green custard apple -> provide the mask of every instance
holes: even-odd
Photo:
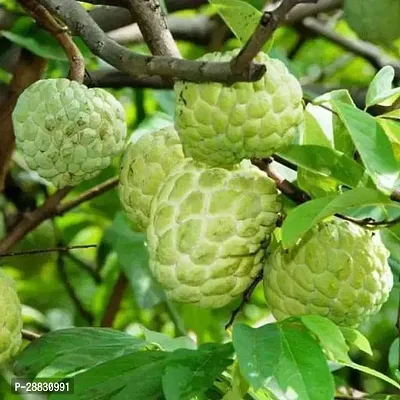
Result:
[[[165,289],[170,298],[179,302],[195,304],[202,307],[214,308],[223,307],[245,291],[257,274],[261,271],[270,234],[274,228],[281,206],[275,183],[256,167],[240,165],[230,170],[217,167],[211,168],[205,164],[187,158],[173,169],[152,201],[147,236],[151,272]]]
[[[103,169],[110,165],[113,157],[122,151],[126,134],[125,113],[121,104],[108,92],[100,88],[89,89],[85,86],[74,81],[62,78],[41,80],[36,82],[27,88],[20,96],[13,112],[12,117],[17,147],[22,154],[29,168],[36,171],[40,176],[50,182],[58,188],[77,184],[85,180],[93,178]]]
[[[267,157],[291,143],[303,121],[302,90],[300,84],[281,61],[271,58],[261,52],[254,61],[266,64],[267,72],[258,82],[239,82],[229,86],[218,83],[196,83],[184,81],[177,81],[174,87],[176,98],[175,124],[183,145],[184,151],[187,156],[214,166],[229,166],[254,157]],[[238,54],[239,49],[224,53],[208,53],[199,60],[205,61],[228,61]]]
[[[276,319],[281,320],[291,316],[298,316],[308,314],[318,314],[329,318],[338,325],[356,327],[378,311],[387,299],[393,284],[393,277],[388,262],[389,252],[384,246],[378,233],[367,230],[357,225],[341,220],[336,219],[325,223],[321,223],[308,232],[293,248],[285,250],[279,246],[268,258],[264,270],[264,291],[268,306]]]
[[[360,39],[380,44],[391,45],[393,41],[400,38],[400,0],[345,0],[344,15],[347,22],[354,32],[358,35]]]
[[[135,142],[131,142],[127,147],[122,158],[120,170],[120,177],[119,192],[121,203],[123,208],[138,230],[143,231],[147,230],[151,202],[159,187],[165,180],[169,173],[177,163],[181,162],[184,158],[183,152],[179,137],[174,128],[172,126],[163,128],[155,132],[149,133],[141,137]]]
[[[21,331],[22,327],[21,305],[15,287],[13,280],[0,270],[0,351],[0,366],[8,361],[17,354],[20,348],[22,341]]]

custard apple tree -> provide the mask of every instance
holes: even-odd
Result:
[[[143,400],[269,400],[398,399],[400,391],[400,30],[399,0],[86,0],[0,0],[0,399]],[[30,394],[17,383],[35,383],[41,393]]]

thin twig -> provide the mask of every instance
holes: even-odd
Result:
[[[92,267],[80,258],[76,256],[76,255],[69,251],[67,253],[66,251],[66,256],[72,261],[80,268],[88,273],[93,279],[96,283],[101,283],[102,279],[98,271],[93,267]]]
[[[71,201],[59,204],[56,211],[56,215],[61,216],[67,212],[83,203],[101,195],[117,186],[119,181],[118,177],[114,177],[109,179],[102,183],[98,185],[93,187],[80,195]]]
[[[246,290],[243,294],[241,302],[237,308],[233,310],[233,311],[229,320],[225,326],[226,330],[230,328],[234,322],[237,316],[242,310],[246,304],[250,301],[251,296],[259,282],[261,282],[263,278],[263,271],[262,269],[252,282],[251,284]]]
[[[54,36],[63,48],[67,56],[70,66],[69,78],[82,84],[84,77],[85,65],[83,57],[78,47],[77,47],[68,33],[66,27],[61,26],[47,10],[36,0],[19,0],[20,3],[36,21]]]
[[[281,4],[276,9],[271,12],[267,11],[264,12],[254,32],[236,57],[232,59],[232,69],[237,73],[242,73],[250,67],[252,61],[261,50],[265,44],[270,38],[280,23],[284,22],[286,16],[290,10],[300,3],[315,3],[319,0],[283,0]]]
[[[23,338],[29,341],[33,341],[38,339],[42,336],[41,335],[34,332],[23,329],[22,328],[21,333]]]
[[[67,247],[56,247],[52,248],[36,249],[29,250],[17,252],[11,252],[3,254],[0,254],[0,258],[10,257],[24,255],[41,254],[39,253],[57,252],[68,253],[70,250],[92,248],[93,248],[98,246],[94,244],[92,245],[79,245]]]
[[[107,306],[105,310],[101,324],[102,327],[112,327],[116,316],[119,310],[125,291],[128,286],[128,280],[125,274],[121,272],[116,283],[114,287]]]
[[[93,316],[83,305],[78,297],[76,292],[70,281],[65,267],[64,256],[62,253],[59,253],[57,261],[58,270],[62,281],[70,297],[81,316],[87,321],[89,325],[92,325],[94,320]]]
[[[105,34],[81,5],[74,0],[39,0],[41,4],[64,21],[75,35],[80,36],[92,52],[114,67],[126,73],[138,76],[152,76],[157,75],[165,77],[182,79],[192,81],[211,81],[229,83],[240,81],[257,81],[263,76],[266,70],[265,65],[252,63],[249,70],[239,74],[232,71],[230,62],[209,62],[179,59],[174,57],[158,56],[149,56],[136,53],[118,44]]]

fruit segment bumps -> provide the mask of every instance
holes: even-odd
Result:
[[[291,316],[310,314],[318,314],[329,318],[339,325],[356,327],[378,311],[386,300],[393,285],[393,277],[388,262],[389,252],[384,246],[378,233],[366,230],[357,225],[342,220],[334,220],[318,225],[306,234],[295,247],[285,250],[280,247],[268,258],[264,270],[264,290],[266,299],[272,313],[278,321]]]
[[[17,147],[22,154],[29,168],[36,171],[39,175],[59,188],[80,183],[95,176],[103,169],[109,166],[113,157],[122,151],[126,134],[125,115],[122,105],[108,92],[100,88],[89,89],[85,86],[67,79],[62,78],[37,81],[26,89],[19,98],[12,115]]]
[[[267,71],[263,78],[255,82],[239,82],[229,86],[218,83],[203,83],[199,84],[180,80],[175,84],[176,102],[175,123],[186,155],[214,166],[229,166],[254,157],[267,157],[291,143],[303,121],[302,91],[299,83],[295,77],[289,73],[285,64],[260,52],[255,61],[266,65]],[[208,53],[199,60],[207,61],[230,61],[240,50],[236,50],[224,53]]]
[[[202,163],[187,158],[173,170],[152,201],[149,226],[147,231],[151,270],[171,298],[179,302],[196,304],[202,307],[215,308],[222,307],[229,303],[246,289],[261,270],[270,234],[274,228],[281,206],[275,183],[255,167],[241,165],[231,170],[216,167],[212,168]]]
[[[22,327],[21,305],[15,289],[14,282],[0,270],[0,366],[16,355],[20,348],[22,341],[21,331]]]
[[[139,231],[145,231],[148,224],[151,201],[159,188],[175,165],[184,159],[181,143],[178,135],[173,127],[165,127],[155,132],[144,135],[138,141],[130,143],[127,147],[121,162],[119,192],[121,203],[129,218],[135,223],[136,227]]]

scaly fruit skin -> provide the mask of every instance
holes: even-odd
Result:
[[[21,331],[22,327],[21,305],[15,289],[14,282],[0,270],[0,352],[0,366],[16,355],[20,348],[22,341]]]
[[[128,145],[125,151],[121,162],[119,192],[121,203],[128,216],[134,223],[136,227],[139,231],[145,231],[148,225],[151,201],[159,188],[175,165],[184,159],[183,152],[179,137],[173,127],[166,127],[155,132],[144,135],[137,142],[133,142]]]
[[[227,166],[235,164],[246,158],[266,157],[291,143],[303,120],[302,91],[300,84],[281,61],[271,58],[260,52],[255,61],[266,65],[267,71],[263,78],[256,82],[241,82],[228,86],[217,83],[204,83],[200,84],[178,80],[174,87],[177,101],[175,116],[175,123],[182,142],[185,154],[194,159],[216,166]],[[224,53],[210,53],[200,59],[206,61],[228,61],[237,54],[238,50]]]
[[[347,22],[357,35],[363,40],[370,41],[379,44],[391,45],[391,42],[400,38],[400,0],[345,0],[344,15]]]
[[[81,181],[93,178],[103,169],[110,165],[113,157],[122,151],[126,134],[125,113],[121,104],[109,93],[101,88],[90,89],[76,82],[61,78],[41,80],[36,82],[27,88],[20,96],[12,115],[17,147],[22,153],[29,168],[36,171],[39,175],[59,188],[80,183]]]
[[[229,170],[215,167],[210,169],[206,164],[186,159],[173,170],[152,201],[149,224],[147,234],[150,259],[150,267],[156,279],[162,284],[170,298],[183,303],[192,303],[202,307],[216,308],[225,306],[246,289],[262,268],[269,234],[274,228],[281,206],[275,183],[255,167],[239,166]]]
[[[378,311],[387,299],[393,284],[393,277],[388,262],[389,252],[384,246],[378,233],[369,231],[347,221],[334,220],[318,225],[305,235],[298,244],[289,250],[285,250],[280,247],[267,258],[264,270],[264,290],[266,299],[272,313],[278,321],[291,316],[310,314],[318,314],[329,318],[339,325],[356,327]]]

